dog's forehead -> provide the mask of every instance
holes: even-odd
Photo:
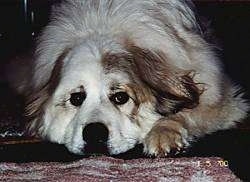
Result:
[[[94,87],[110,87],[117,84],[127,84],[131,82],[130,78],[127,72],[121,68],[115,66],[115,64],[111,67],[106,65],[105,63],[110,62],[106,59],[112,59],[107,57],[105,53],[100,53],[97,49],[95,53],[93,50],[86,49],[85,47],[80,47],[70,51],[64,60],[63,67],[61,73],[61,82],[62,82],[71,87],[77,87],[80,85]]]

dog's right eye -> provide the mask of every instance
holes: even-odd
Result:
[[[77,93],[72,93],[70,99],[70,103],[75,106],[79,106],[82,105],[82,104],[86,97],[86,93],[84,92],[75,92]]]

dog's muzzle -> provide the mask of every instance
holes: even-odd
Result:
[[[98,122],[96,123],[91,123],[85,126],[82,133],[83,139],[86,143],[85,147],[84,148],[84,152],[85,154],[102,153],[108,153],[107,143],[109,136],[109,131],[107,127],[103,124]]]

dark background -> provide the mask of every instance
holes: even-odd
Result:
[[[224,63],[224,68],[228,75],[237,83],[241,85],[246,94],[246,98],[250,99],[250,68],[249,64],[250,60],[250,2],[244,1],[196,1],[197,12],[205,30],[209,24],[210,30],[205,32],[208,41],[217,45],[220,49],[216,50],[218,55]],[[50,10],[50,5],[55,1],[43,0],[0,0],[0,76],[4,65],[8,62],[9,58],[27,51],[34,46],[34,41],[41,30],[47,23]],[[44,142],[32,144],[6,145],[3,141],[7,140],[3,133],[9,138],[13,135],[15,138],[21,130],[22,124],[22,120],[23,104],[22,99],[9,89],[3,78],[0,78],[0,161],[29,162],[27,161],[69,161],[79,158],[79,156],[74,156],[68,153],[66,149],[62,146]],[[246,121],[235,129],[217,132],[195,142],[188,152],[176,157],[185,156],[189,157],[194,156],[220,156],[229,161],[229,166],[235,174],[245,181],[250,181],[250,172],[249,168],[250,160],[250,125],[247,118]],[[135,149],[130,151],[123,155],[115,156],[127,159],[141,156],[141,145]]]

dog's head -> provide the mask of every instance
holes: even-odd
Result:
[[[70,9],[75,8],[85,6],[83,2],[77,6],[59,7],[64,10],[54,16],[66,16],[57,18],[57,22],[52,23],[45,31],[41,38],[42,42],[38,51],[42,56],[36,64],[34,80],[35,90],[29,97],[26,109],[29,120],[28,127],[29,131],[56,143],[65,144],[70,151],[77,154],[104,149],[111,154],[116,154],[124,152],[132,148],[138,143],[142,143],[147,134],[159,119],[176,113],[184,109],[189,109],[194,107],[198,104],[201,91],[193,80],[193,72],[189,69],[181,69],[186,65],[178,66],[174,59],[182,59],[187,57],[185,49],[193,49],[189,45],[192,28],[196,26],[193,21],[190,9],[183,5],[182,1],[175,3],[175,1],[158,5],[144,1],[125,1],[118,11],[114,4],[108,6],[109,15],[113,13],[114,19],[106,22],[105,26],[101,26],[105,20],[95,23],[100,19],[91,17],[93,13],[85,16],[86,23],[73,24],[81,19],[72,16],[78,16],[77,12],[70,15]],[[148,6],[157,9],[153,11],[140,10]],[[83,32],[79,32],[78,25],[86,26]],[[194,33],[194,38],[198,46],[200,38]],[[168,50],[172,57],[166,54],[163,50]],[[167,9],[168,6],[176,6],[175,9]],[[91,7],[88,8],[80,13],[90,11]],[[94,28],[92,34],[88,28]],[[78,34],[84,38],[77,39]],[[99,8],[101,14],[104,7]],[[179,14],[173,17],[171,13]],[[158,14],[160,10],[164,14]],[[136,26],[133,24],[137,21]]]
[[[193,81],[191,72],[182,71],[167,64],[167,61],[163,54],[138,47],[134,45],[127,45],[118,52],[110,51],[103,53],[94,52],[85,43],[73,48],[67,49],[59,56],[53,69],[49,81],[37,92],[31,95],[27,107],[27,112],[32,121],[29,125],[31,132],[37,133],[44,138],[57,143],[65,144],[70,151],[74,153],[83,153],[88,150],[93,151],[106,149],[110,154],[117,154],[128,150],[134,147],[137,143],[141,143],[154,124],[161,118],[174,114],[185,108],[192,108],[198,103],[200,91]]]

